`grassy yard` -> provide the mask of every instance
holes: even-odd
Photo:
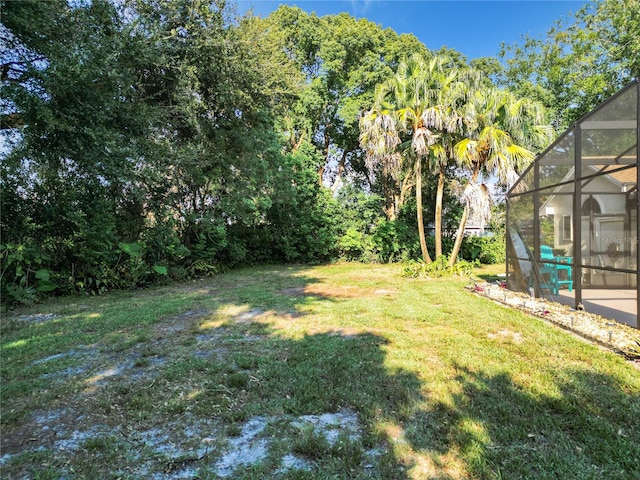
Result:
[[[622,358],[576,338],[544,322],[493,303],[466,290],[469,279],[413,280],[400,277],[400,267],[341,264],[317,267],[277,267],[246,269],[191,283],[95,297],[63,298],[2,317],[2,445],[0,465],[2,478],[114,478],[355,479],[640,479],[640,370]]]

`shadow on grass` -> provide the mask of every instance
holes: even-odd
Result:
[[[12,371],[2,372],[10,376],[18,367],[29,366],[33,362],[49,356],[63,355],[80,345],[97,345],[102,348],[125,349],[152,328],[165,323],[195,320],[206,315],[215,315],[224,304],[248,305],[252,308],[273,309],[277,313],[298,315],[303,313],[297,309],[312,297],[303,293],[305,288],[319,280],[303,275],[304,269],[299,267],[289,267],[285,269],[251,269],[256,274],[248,274],[244,271],[234,272],[209,279],[138,291],[114,292],[98,297],[74,297],[58,298],[47,304],[27,307],[2,317],[0,327],[3,361],[14,361]],[[303,294],[295,295],[281,294],[280,289],[299,289]]]
[[[476,274],[477,277],[489,283],[493,283],[502,281],[506,280],[504,276],[500,276],[497,274]]]
[[[302,452],[304,458],[311,461],[312,469],[290,478],[356,478],[407,479],[407,464],[395,456],[390,439],[375,427],[379,421],[401,424],[411,416],[417,402],[421,401],[421,383],[414,374],[402,370],[390,372],[385,365],[384,338],[368,333],[346,335],[340,332],[330,332],[308,335],[296,340],[284,338],[267,325],[248,325],[241,329],[236,324],[223,326],[226,335],[230,330],[252,339],[239,351],[235,350],[226,357],[225,365],[214,381],[219,382],[235,394],[225,400],[221,395],[210,398],[197,398],[201,409],[205,404],[226,406],[219,414],[229,424],[244,422],[257,417],[288,419],[348,411],[355,412],[359,427],[359,438],[347,440],[346,445],[320,448],[320,452]],[[275,474],[280,467],[277,461],[246,472],[237,471],[233,478],[282,478]],[[286,427],[277,433],[281,440],[294,445],[298,442],[300,433]],[[254,340],[260,336],[264,337],[264,343]]]
[[[38,476],[64,477],[72,474],[88,478],[102,478],[116,471],[128,471],[145,478],[186,478],[184,465],[199,469],[200,478],[218,478],[219,463],[230,443],[254,419],[266,419],[273,441],[268,454],[254,463],[239,463],[231,478],[407,478],[406,465],[396,456],[387,436],[375,428],[378,421],[400,424],[409,418],[417,402],[421,401],[421,383],[414,374],[402,370],[390,371],[385,364],[385,339],[372,333],[331,331],[287,337],[286,322],[302,321],[310,302],[341,301],[341,294],[307,286],[319,282],[294,269],[291,275],[261,270],[262,276],[232,276],[195,285],[173,299],[164,297],[171,289],[144,292],[142,296],[123,295],[88,301],[87,314],[60,315],[47,324],[27,325],[11,332],[12,339],[5,339],[13,357],[24,367],[17,373],[2,372],[10,386],[9,395],[3,395],[3,408],[22,404],[20,414],[13,413],[10,428],[3,433],[2,452],[9,455],[2,468],[9,477]],[[302,433],[291,425],[302,416],[353,411],[358,423],[358,435],[316,448],[300,447]],[[68,361],[76,359],[91,365],[87,369],[47,378]],[[283,456],[301,451],[305,461],[301,469],[282,470]],[[97,343],[85,357],[75,356],[88,341]],[[229,315],[230,305],[243,307]]]
[[[559,368],[547,391],[534,394],[524,385],[517,382],[507,373],[492,374],[457,365],[458,374],[455,379],[461,390],[453,396],[453,404],[439,402],[416,412],[409,422],[407,438],[414,448],[444,455],[454,452],[463,459],[470,474],[475,478],[564,479],[601,479],[640,478],[640,466],[637,461],[640,455],[640,395],[637,390],[628,392],[624,382],[609,375],[586,370]]]
[[[240,464],[229,478],[450,479],[474,478],[589,479],[640,478],[640,410],[638,384],[626,385],[624,379],[594,371],[561,366],[549,369],[543,392],[511,374],[452,364],[457,373],[449,382],[450,399],[428,389],[415,373],[386,366],[387,341],[382,335],[355,330],[332,330],[306,315],[316,302],[343,303],[346,293],[306,274],[305,268],[277,269],[252,269],[184,286],[179,294],[170,288],[87,300],[87,308],[77,313],[70,307],[46,324],[19,325],[3,338],[3,410],[11,414],[3,417],[2,452],[12,455],[1,467],[8,478],[38,477],[45,478],[106,478],[114,472],[129,472],[133,478],[219,478],[218,466],[231,444],[260,419],[267,425],[252,444],[236,443],[250,450],[268,439],[267,454],[254,463]],[[361,435],[332,446],[293,426],[300,417],[345,411],[355,411]],[[65,376],[53,375],[68,361],[79,358],[91,368]],[[305,468],[281,470],[286,454],[302,454]],[[85,357],[75,357],[68,352],[80,352],[90,342],[96,342]],[[96,378],[89,393],[85,387],[89,378]],[[359,295],[364,292],[353,288],[347,295]],[[190,477],[186,466],[196,469]]]

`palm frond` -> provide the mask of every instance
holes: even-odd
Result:
[[[532,161],[535,157],[534,153],[529,150],[516,144],[512,144],[507,147],[506,151],[508,158],[512,161],[515,169],[520,171]]]
[[[428,128],[424,127],[420,127],[415,130],[413,137],[412,145],[414,150],[418,156],[426,156],[429,152],[429,148],[435,141],[435,137],[433,133]]]
[[[426,108],[422,111],[421,118],[424,125],[429,128],[436,129],[443,129],[443,120],[444,114],[441,107],[436,105],[431,107]]]
[[[481,229],[483,229],[485,224],[491,219],[491,194],[489,189],[486,184],[478,184],[474,182],[467,184],[460,198],[461,202],[469,207],[470,216],[478,221]]]
[[[430,167],[434,170],[438,168],[442,165],[446,165],[449,161],[449,157],[446,149],[442,143],[436,142],[431,146],[429,159]]]
[[[455,160],[459,165],[467,167],[471,165],[479,157],[478,150],[478,142],[475,140],[469,138],[465,138],[455,144],[453,148],[453,152]]]

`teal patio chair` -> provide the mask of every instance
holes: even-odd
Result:
[[[547,245],[541,245],[540,250],[541,262],[539,268],[541,279],[540,288],[550,289],[556,296],[561,286],[566,285],[571,293],[573,285],[572,268],[570,264],[572,257],[556,257],[551,247]],[[549,260],[558,263],[543,263],[544,260]],[[548,276],[548,280],[545,282],[545,276]]]

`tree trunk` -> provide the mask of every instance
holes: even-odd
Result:
[[[318,171],[319,179],[319,184],[323,187],[323,178],[326,167],[329,160],[329,152],[330,142],[331,138],[327,130],[331,127],[331,124],[325,124],[324,143],[323,153],[324,157],[324,162],[321,166]]]
[[[413,186],[413,183],[411,182],[412,176],[410,170],[403,180],[398,200],[396,203],[396,208],[395,212],[396,216],[398,215],[400,210],[404,204],[407,192],[409,192]]]
[[[449,265],[451,268],[455,264],[464,236],[464,232],[466,227],[466,223],[468,219],[470,211],[469,203],[467,202],[464,207],[463,214],[461,218],[459,226],[456,235],[454,246],[450,256]],[[475,184],[479,173],[479,162],[475,168],[472,177],[471,182]]]
[[[336,194],[335,193],[339,187],[343,172],[345,168],[346,159],[348,152],[345,148],[341,157],[335,179],[331,189],[332,194]]]
[[[397,203],[395,189],[395,184],[389,175],[384,175],[382,179],[383,194],[385,201],[384,213],[389,221],[395,221],[397,208],[396,207]]]
[[[295,136],[296,135],[292,134],[292,151],[295,152],[299,149],[302,144],[303,141],[305,136],[305,132],[303,131],[300,135],[298,141],[295,140]]]
[[[458,255],[464,235],[466,224],[469,214],[469,205],[467,202],[464,207],[463,214],[461,218],[459,226],[456,234],[456,238],[453,249],[450,256],[449,265],[451,268],[454,265]]]
[[[416,199],[417,219],[419,236],[422,255],[425,263],[430,264],[432,260],[431,259],[428,252],[426,242],[423,219],[422,202],[422,189],[421,166],[421,160],[419,157],[416,161],[415,175],[416,173]]]
[[[442,255],[442,207],[445,178],[445,166],[440,166],[436,195],[435,212],[435,259]]]

